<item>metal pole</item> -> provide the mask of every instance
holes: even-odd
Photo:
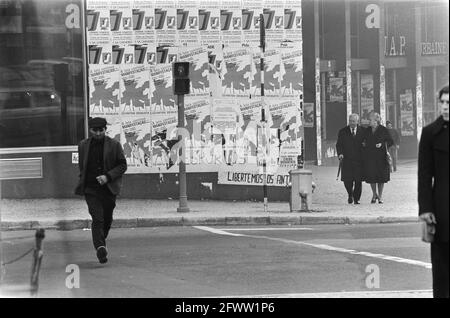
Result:
[[[186,166],[185,159],[186,155],[185,150],[185,141],[179,131],[178,133],[178,142],[180,143],[179,152],[179,207],[177,208],[177,212],[189,212],[190,210],[187,204],[187,197],[186,174]],[[184,129],[184,95],[180,94],[181,95],[177,95],[178,107],[178,129]]]
[[[33,255],[33,260],[31,274],[30,291],[33,296],[37,294],[39,286],[39,273],[43,255],[42,244],[42,242],[45,236],[45,230],[41,228],[41,229],[36,230],[35,238],[36,244],[35,249]]]
[[[263,144],[262,142],[263,159],[263,184],[264,206],[264,212],[267,212],[268,208],[267,187],[267,175],[266,160],[267,156],[266,129],[266,120],[264,94],[264,86],[265,78],[264,80],[265,68],[264,64],[265,42],[265,28],[264,15],[260,13],[260,39],[261,57],[260,62],[261,84],[261,98],[262,106],[261,113],[262,135]]]

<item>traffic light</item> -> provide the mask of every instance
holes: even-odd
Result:
[[[174,62],[173,65],[173,80],[174,94],[179,95],[189,94],[190,92],[190,88],[189,69],[190,63],[188,62]]]

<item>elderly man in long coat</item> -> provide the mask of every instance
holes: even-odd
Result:
[[[364,135],[364,128],[359,125],[359,115],[355,114],[351,114],[349,117],[349,124],[338,132],[338,138],[336,146],[337,152],[341,167],[341,181],[343,181],[348,194],[348,198],[347,202],[350,204],[359,204],[360,196],[361,198],[363,175],[362,171],[363,165],[362,158],[362,146]]]
[[[418,180],[418,192],[419,214],[420,218],[425,222],[429,224],[429,227],[435,229],[434,239],[431,243],[431,253],[433,284],[433,294],[435,298],[449,298],[449,89],[448,85],[439,92],[439,100],[441,108],[441,116],[435,121],[423,129],[419,145]]]

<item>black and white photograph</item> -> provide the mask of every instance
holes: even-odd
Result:
[[[0,0],[0,298],[22,299],[148,299],[164,313],[208,316],[239,313],[290,316],[310,300],[368,299],[449,299],[449,0]],[[144,60],[151,52],[155,60]]]

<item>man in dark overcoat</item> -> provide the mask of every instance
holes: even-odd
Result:
[[[348,194],[348,203],[359,204],[360,196],[361,198],[363,177],[362,168],[362,145],[364,134],[364,128],[359,125],[359,114],[351,114],[349,117],[349,124],[338,132],[338,138],[336,146],[337,152],[341,167],[341,181],[343,181]]]
[[[431,228],[435,228],[434,240],[431,244],[431,253],[433,284],[433,296],[436,298],[449,298],[449,88],[447,84],[439,93],[439,101],[441,114],[438,119],[429,125],[423,128],[419,145],[418,172],[418,192],[419,214],[420,219],[429,224]]]
[[[122,185],[122,176],[127,169],[127,164],[121,144],[117,141],[107,136],[106,131],[107,121],[103,118],[97,117],[90,119],[88,123],[89,127],[90,137],[80,142],[78,146],[79,164],[80,171],[78,184],[75,190],[76,194],[84,196],[92,219],[92,236],[94,248],[96,249],[97,257],[100,263],[107,263],[107,258],[106,240],[113,220],[113,211],[116,205],[116,197],[120,192]]]

